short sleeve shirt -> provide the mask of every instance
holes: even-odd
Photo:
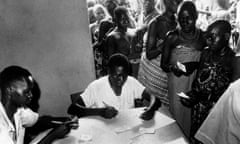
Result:
[[[83,99],[86,106],[86,107],[97,108],[105,107],[105,104],[112,106],[119,110],[127,109],[135,107],[134,106],[134,99],[142,98],[141,97],[143,92],[145,88],[139,81],[134,78],[130,76],[128,76],[128,77],[122,88],[122,92],[120,96],[116,96],[113,90],[110,85],[109,80],[109,76],[105,76],[101,78],[96,80],[89,84],[89,85],[81,95]]]

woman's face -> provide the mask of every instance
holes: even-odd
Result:
[[[105,14],[103,9],[100,7],[96,9],[95,14],[96,19],[99,21],[105,18]]]
[[[208,32],[207,40],[207,44],[211,50],[216,51],[220,51],[225,45],[226,40],[225,37],[224,33],[223,33],[219,27],[215,27],[213,28],[209,31]]]
[[[184,32],[188,33],[192,32],[195,28],[196,19],[194,17],[189,10],[183,10],[179,15],[179,16],[178,20],[181,27],[181,30]]]

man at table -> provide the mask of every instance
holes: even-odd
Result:
[[[78,97],[78,100],[69,107],[68,112],[69,114],[76,115],[79,117],[88,116],[101,116],[105,118],[114,118],[117,114],[119,110],[129,109],[135,107],[134,102],[137,99],[146,100],[150,102],[149,106],[141,116],[142,120],[149,120],[153,118],[155,112],[161,105],[160,100],[155,97],[151,96],[147,91],[143,85],[134,78],[128,75],[129,67],[129,62],[126,56],[118,53],[111,56],[109,60],[108,67],[109,74],[108,75],[94,81],[90,83],[83,93]]]

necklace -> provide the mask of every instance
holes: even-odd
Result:
[[[190,35],[185,33],[180,30],[179,32],[182,39],[186,41],[190,41],[191,42],[197,39],[198,39],[200,32],[198,29],[195,29],[193,35]]]

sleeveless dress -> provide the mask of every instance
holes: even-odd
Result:
[[[196,72],[195,72],[188,76],[183,75],[179,77],[175,76],[172,72],[168,74],[168,93],[170,105],[170,111],[182,130],[183,130],[184,134],[188,137],[190,136],[191,116],[191,109],[186,107],[181,104],[180,99],[177,93],[183,92],[185,93],[191,90],[191,86],[194,79],[196,75]],[[202,46],[202,45],[198,43],[201,42],[201,31],[197,30],[196,34],[193,39],[189,40],[186,39],[181,36],[180,35],[178,31],[179,38],[179,42],[180,41],[172,51],[171,53],[170,60],[170,64],[174,65],[178,62],[184,63],[187,62],[199,62],[200,58],[201,51],[200,50]]]

